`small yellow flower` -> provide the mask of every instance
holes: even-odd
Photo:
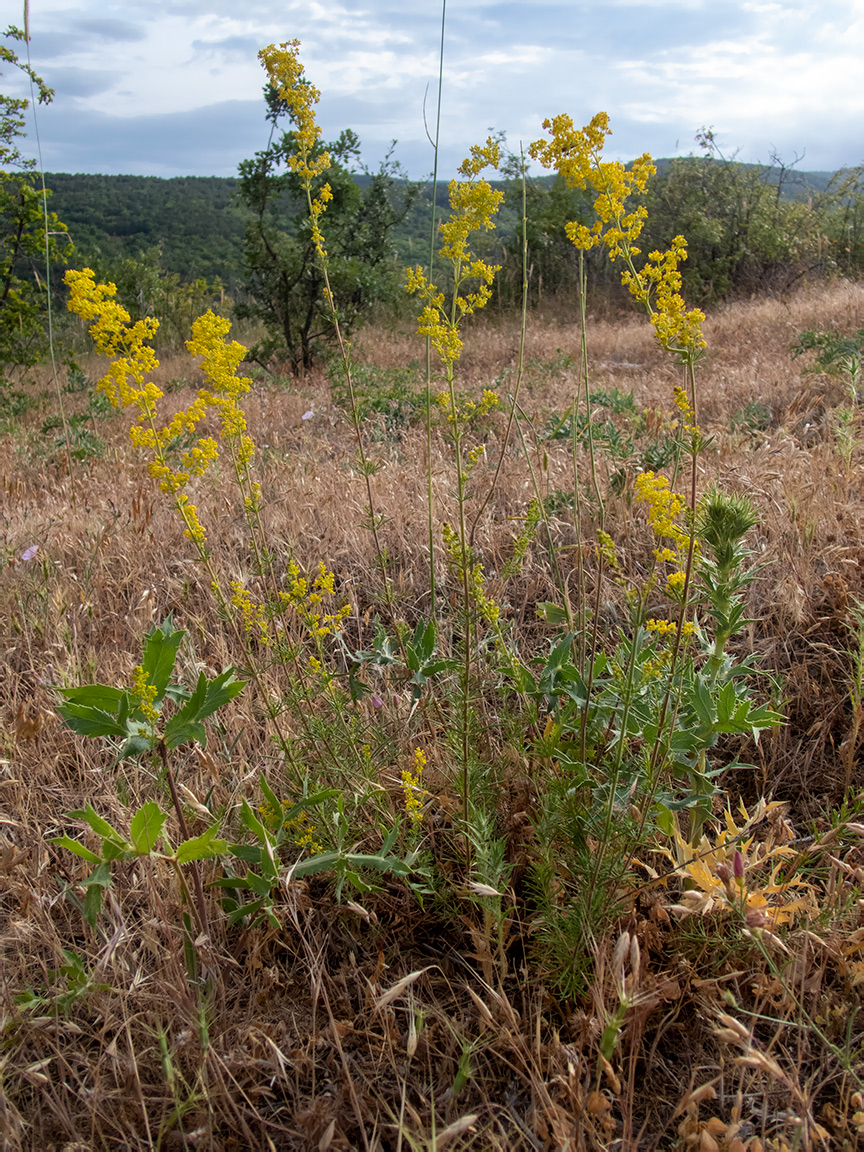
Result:
[[[500,146],[490,137],[484,146],[472,146],[470,155],[458,169],[464,180],[452,180],[449,185],[450,217],[440,228],[443,242],[440,253],[453,267],[453,312],[446,306],[444,294],[425,275],[421,267],[409,268],[406,277],[406,291],[419,297],[425,303],[419,317],[418,333],[428,337],[442,363],[449,371],[460,356],[463,347],[458,328],[463,317],[483,308],[491,297],[491,286],[500,267],[474,257],[469,248],[469,238],[473,232],[492,230],[495,226],[493,218],[505,197],[479,176],[486,167],[497,168],[500,162]],[[474,290],[464,291],[469,282],[477,282]]]
[[[614,570],[619,569],[619,562],[614,541],[610,535],[602,530],[598,530],[598,549],[608,565]]]
[[[269,630],[263,606],[255,602],[252,598],[251,592],[243,587],[238,581],[231,581],[230,586],[232,594],[229,602],[239,610],[241,621],[244,631],[248,634],[257,632],[259,640],[266,645],[269,641]]]
[[[136,702],[140,711],[151,725],[155,725],[160,717],[160,712],[153,706],[158,693],[157,688],[149,682],[147,675],[140,664],[133,671],[133,675],[131,695]]]
[[[677,571],[670,574],[667,578],[667,590],[674,598],[679,599],[683,594],[684,587],[686,582],[686,573],[683,571]]]
[[[422,785],[422,776],[427,762],[425,753],[419,748],[415,748],[413,771],[408,768],[404,769],[401,774],[402,788],[405,808],[414,829],[419,828],[422,822],[423,799],[427,794]]]

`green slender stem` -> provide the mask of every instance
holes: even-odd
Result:
[[[45,279],[48,331],[48,346],[54,386],[64,434],[67,467],[70,480],[70,492],[73,511],[76,507],[76,491],[71,452],[71,434],[60,387],[55,354],[52,299],[51,301],[51,266],[49,242],[49,222],[47,204],[47,193],[37,113],[37,104],[30,53],[29,14],[29,3],[25,3],[25,39],[30,92],[30,105],[32,111],[40,174],[45,254]]]
[[[527,208],[524,154],[520,145],[520,152],[522,176],[522,290],[520,336],[517,370],[514,392],[504,436],[495,472],[488,492],[474,518],[469,535],[470,544],[473,548],[477,528],[481,517],[489,503],[495,490],[504,461],[514,421],[515,412],[523,378],[525,341],[527,322],[528,281]]]
[[[160,738],[157,747],[158,752],[169,787],[172,799],[177,816],[183,841],[189,840],[189,833],[171,770],[168,763],[167,750],[164,740]],[[208,925],[205,900],[201,877],[197,861],[190,861],[189,866],[195,890],[196,899],[192,906],[196,908],[196,916],[200,931],[206,934],[208,930]]]
[[[535,471],[520,422],[516,419],[516,426],[520,439],[525,459],[529,469],[532,485],[546,532],[549,549],[557,585],[562,598],[563,607],[567,620],[568,630],[573,631],[573,622],[567,586],[560,568],[557,549],[554,542],[547,512]],[[520,405],[514,399],[513,406],[520,414],[533,431],[533,425]]]
[[[431,394],[432,360],[431,338],[426,336],[426,440],[427,462],[427,517],[429,560],[430,600],[430,616],[434,619],[436,611],[436,588],[434,558],[435,550],[434,525],[434,491],[432,467],[432,398]],[[442,0],[442,8],[435,138],[433,148],[432,197],[430,221],[429,267],[428,278],[432,282],[437,228],[437,198],[440,125],[443,84],[443,68],[446,10],[446,0]]]

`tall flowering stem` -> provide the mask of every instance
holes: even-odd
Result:
[[[635,160],[629,170],[620,162],[603,160],[602,152],[610,131],[607,113],[598,113],[585,128],[575,129],[571,117],[562,115],[543,123],[549,138],[535,141],[529,148],[530,155],[549,168],[555,168],[572,187],[593,189],[595,219],[590,226],[577,222],[567,223],[566,232],[575,247],[584,252],[602,244],[606,247],[610,260],[623,260],[622,283],[647,312],[658,344],[677,358],[684,368],[684,387],[676,390],[675,402],[682,414],[685,443],[691,459],[689,506],[691,521],[682,575],[678,577],[679,614],[669,680],[669,691],[682,640],[692,577],[695,542],[697,459],[704,442],[696,417],[695,367],[704,353],[705,343],[701,328],[706,316],[700,309],[687,309],[681,294],[680,264],[687,258],[686,239],[676,236],[667,252],[652,251],[640,269],[634,260],[642,252],[636,244],[648,213],[643,205],[627,205],[632,196],[642,194],[656,169],[647,152]],[[668,692],[662,711],[661,735],[670,697]],[[655,765],[662,736],[658,736],[651,763]]]
[[[320,98],[320,91],[305,78],[299,56],[300,41],[296,39],[279,45],[271,44],[257,54],[272,86],[286,106],[295,125],[293,133],[297,151],[287,159],[290,170],[299,177],[306,196],[313,242],[324,281],[324,296],[334,328],[350,401],[358,455],[357,469],[364,478],[367,494],[368,526],[373,538],[377,562],[381,571],[388,608],[393,622],[396,616],[392,590],[386,567],[386,554],[381,544],[379,531],[383,518],[375,513],[371,479],[377,469],[376,463],[369,458],[364,445],[360,416],[354,389],[349,346],[342,332],[335,298],[331,287],[328,256],[321,221],[332,198],[331,186],[326,182],[315,190],[319,179],[330,167],[330,155],[320,147],[321,129],[317,121],[315,106]]]
[[[469,705],[472,640],[472,567],[466,513],[466,484],[474,459],[463,460],[463,443],[466,418],[498,403],[495,393],[485,393],[479,404],[460,402],[456,395],[455,368],[462,351],[461,325],[464,318],[482,309],[491,297],[491,286],[498,268],[473,255],[468,244],[472,233],[494,229],[493,218],[505,197],[480,176],[488,168],[497,169],[500,162],[500,145],[490,137],[483,146],[475,145],[458,170],[462,179],[449,181],[450,218],[439,228],[443,242],[439,255],[450,264],[452,278],[448,287],[449,297],[418,267],[408,269],[406,291],[419,297],[424,306],[419,318],[418,333],[427,337],[443,366],[447,388],[439,397],[439,403],[446,414],[454,445],[457,478],[458,540],[450,540],[447,551],[462,579],[464,647],[462,679],[462,763],[463,813],[467,822],[469,809]]]

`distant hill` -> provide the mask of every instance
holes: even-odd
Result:
[[[54,192],[50,205],[69,229],[77,250],[75,260],[79,265],[100,258],[128,257],[158,246],[163,267],[187,280],[203,277],[213,282],[217,277],[230,290],[240,285],[246,215],[244,209],[235,201],[238,179],[227,177],[157,177],[46,173],[46,186]],[[431,197],[428,187],[420,193],[409,214],[392,238],[397,257],[405,263],[422,262],[428,252]],[[783,195],[806,198],[824,191],[836,174],[823,172],[801,172],[785,170]],[[499,240],[512,232],[516,221],[515,212],[503,210],[495,233]],[[447,180],[438,184],[438,203],[447,209]],[[655,161],[661,175],[673,161],[669,158]],[[767,181],[779,179],[779,168],[766,169]],[[543,183],[554,181],[554,175],[534,178]],[[367,179],[358,174],[358,184]]]
[[[133,256],[152,247],[160,247],[162,266],[188,280],[203,277],[211,281],[219,277],[229,288],[238,280],[245,230],[245,213],[232,201],[238,180],[224,177],[185,177],[164,179],[157,177],[45,173],[46,186],[53,192],[50,207],[68,227],[77,251],[74,259],[80,264],[101,257]]]

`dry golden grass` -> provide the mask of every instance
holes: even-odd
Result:
[[[74,491],[62,454],[38,430],[45,413],[32,412],[0,443],[0,511],[7,562],[0,581],[4,633],[0,786],[0,1148],[392,1149],[773,1148],[820,1145],[842,1148],[861,1147],[855,1084],[800,1027],[800,1002],[842,1046],[844,1027],[864,987],[838,935],[811,944],[787,974],[801,998],[796,1004],[757,955],[716,955],[717,941],[693,927],[678,934],[650,891],[628,924],[643,946],[642,1009],[629,1018],[619,1066],[592,1080],[614,942],[598,940],[593,995],[581,1004],[558,1002],[530,962],[530,902],[512,913],[512,975],[501,989],[484,983],[467,922],[418,907],[397,884],[387,884],[360,908],[335,903],[325,881],[289,886],[282,931],[228,932],[218,923],[203,950],[212,985],[203,1010],[186,983],[174,890],[149,861],[128,870],[108,899],[104,937],[89,935],[62,891],[80,872],[48,839],[73,829],[63,814],[89,800],[106,818],[125,819],[111,754],[68,734],[54,713],[51,684],[125,681],[139,657],[141,634],[170,611],[190,633],[200,660],[218,666],[242,660],[174,518],[130,445],[122,415],[98,422],[107,453],[74,468]],[[715,438],[700,460],[700,486],[716,482],[752,497],[762,517],[753,542],[764,570],[753,589],[748,643],[775,677],[787,724],[749,752],[758,768],[724,781],[733,793],[786,800],[796,832],[822,828],[848,783],[863,786],[858,755],[849,700],[851,605],[864,595],[864,454],[856,448],[847,473],[834,446],[830,412],[843,396],[825,377],[804,377],[788,346],[803,329],[864,327],[864,285],[841,283],[804,289],[792,298],[734,303],[706,323],[709,355],[700,371],[699,421]],[[257,446],[270,545],[310,566],[325,559],[352,595],[351,642],[367,645],[380,604],[370,537],[362,528],[365,486],[350,466],[354,434],[319,371],[298,384],[256,384],[245,410]],[[369,426],[370,452],[383,463],[373,486],[399,613],[411,622],[428,607],[425,507],[426,441],[422,427],[388,430]],[[589,327],[593,387],[633,392],[638,408],[668,412],[677,377],[641,319],[593,320]],[[248,693],[232,711],[212,756],[182,753],[182,781],[195,794],[229,805],[274,758],[259,708]],[[541,428],[549,413],[564,414],[577,386],[578,324],[530,318],[522,406]],[[477,543],[491,574],[507,556],[532,493],[524,456],[511,445],[495,495],[480,526]],[[468,335],[459,387],[513,387],[519,326],[509,321],[477,325]],[[247,532],[226,474],[201,485],[199,504],[220,569],[238,577],[248,569]],[[23,989],[48,990],[65,948],[85,956],[97,986],[68,1011],[21,1012],[14,999]],[[527,635],[537,627],[532,606],[556,594],[540,547],[508,593],[507,609]],[[357,340],[358,361],[388,370],[419,360],[423,350],[410,334],[375,328]],[[769,1038],[739,1046],[713,1033],[725,990],[769,1022]],[[548,441],[533,457],[545,493],[568,489],[573,477],[567,442]],[[449,448],[436,436],[433,461],[439,526],[455,514]],[[830,883],[860,893],[863,860],[852,851],[834,865]],[[731,430],[730,419],[756,400],[771,414],[764,430]],[[572,557],[580,543],[566,511],[552,521],[562,555]],[[609,498],[609,531],[630,533],[626,492]],[[491,477],[505,420],[490,422],[484,475]],[[162,363],[156,383],[195,376],[187,360]],[[127,773],[130,802],[146,794],[151,782],[140,767]],[[843,940],[862,932],[861,914],[853,900]],[[637,559],[649,546],[638,534],[620,541]],[[381,714],[394,748],[399,748],[399,719]],[[386,995],[406,974],[423,971],[390,1001]],[[178,407],[190,397],[183,388],[167,398]]]

